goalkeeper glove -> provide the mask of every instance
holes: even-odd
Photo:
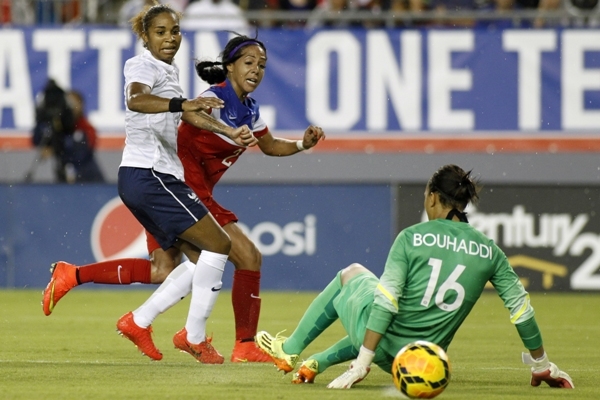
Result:
[[[374,357],[375,353],[361,345],[358,357],[350,365],[347,371],[331,382],[327,387],[331,389],[350,389],[352,385],[361,381],[365,378],[370,371],[370,365]]]
[[[570,376],[566,373],[558,368],[555,364],[550,362],[546,353],[539,359],[533,359],[529,353],[522,353],[522,359],[524,363],[531,366],[532,377],[531,378],[531,385],[536,387],[540,385],[542,381],[546,382],[550,387],[565,388],[574,388],[573,382]]]

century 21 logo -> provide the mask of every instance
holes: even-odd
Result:
[[[305,215],[304,222],[290,222],[282,227],[276,223],[267,221],[259,223],[251,228],[242,223],[238,222],[238,225],[242,230],[255,244],[264,256],[268,256],[276,254],[280,252],[288,256],[298,256],[302,254],[311,255],[315,253],[316,249],[316,237],[317,233],[316,228],[317,220],[316,216],[312,214]]]
[[[570,285],[572,289],[587,289],[598,290],[600,286],[600,237],[599,233],[583,231],[590,219],[590,215],[582,213],[574,216],[568,213],[555,214],[526,212],[524,205],[515,205],[511,213],[481,213],[475,210],[469,211],[469,219],[474,227],[499,244],[501,248],[551,248],[555,257],[563,257],[567,255],[573,257],[579,257],[589,254],[582,264],[576,267],[570,277]],[[542,286],[546,289],[552,288],[554,277],[564,277],[568,275],[568,268],[562,265],[521,255],[510,257],[511,265],[515,268],[521,267],[542,272]]]

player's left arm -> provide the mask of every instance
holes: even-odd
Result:
[[[515,326],[524,345],[530,353],[522,353],[522,361],[526,364],[531,366],[531,386],[539,386],[543,380],[551,387],[564,388],[574,388],[573,382],[569,375],[557,367],[554,363],[550,362],[544,348],[541,333],[536,321],[533,308],[530,303],[530,296],[524,288],[516,274],[501,250],[496,249],[497,264],[498,266],[493,276],[490,280],[509,311],[511,321]]]
[[[219,121],[212,116],[203,111],[188,111],[182,113],[182,120],[197,128],[206,130],[229,137],[231,139],[237,144],[241,146],[253,146],[257,144],[257,140],[247,125],[235,128],[229,126]]]
[[[546,382],[550,387],[570,389],[574,388],[574,384],[570,376],[565,372],[559,369],[554,363],[550,362],[548,357],[544,350],[543,345],[537,349],[528,351],[530,353],[522,353],[522,361],[526,364],[531,366],[531,372],[532,374],[530,382],[531,386],[540,386],[542,382]]]
[[[269,131],[258,139],[258,146],[264,154],[271,156],[289,156],[305,150],[307,150],[317,145],[319,141],[325,139],[325,134],[321,128],[311,125],[306,130],[302,140],[292,140],[273,136]]]

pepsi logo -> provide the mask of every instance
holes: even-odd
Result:
[[[117,196],[106,203],[99,211],[95,217],[92,225],[91,234],[91,248],[96,261],[103,261],[108,259],[129,258],[148,258],[145,230],[129,210],[122,202],[120,198]]]

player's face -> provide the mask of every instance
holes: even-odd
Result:
[[[427,186],[424,193],[424,209],[428,217],[428,221],[432,219],[433,212],[431,204],[431,198],[433,195],[430,191],[428,186]]]
[[[258,45],[249,45],[243,48],[241,57],[232,64],[227,65],[228,73],[228,77],[238,97],[241,98],[254,91],[260,84],[263,78],[265,71],[267,59],[264,51],[262,47]]]
[[[163,12],[154,18],[143,37],[148,49],[153,57],[168,64],[171,64],[180,46],[182,38],[178,18],[171,12]]]

